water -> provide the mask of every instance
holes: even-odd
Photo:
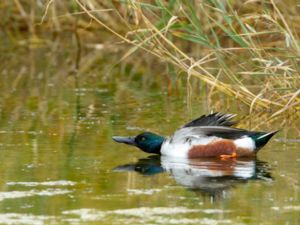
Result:
[[[7,224],[300,224],[300,192],[299,175],[300,165],[299,142],[299,127],[296,121],[283,127],[277,121],[272,124],[260,124],[259,128],[267,131],[280,127],[281,131],[259,154],[257,159],[219,160],[206,159],[184,160],[150,156],[132,147],[115,143],[110,139],[114,135],[133,135],[146,130],[168,135],[190,119],[208,111],[208,105],[205,95],[192,101],[193,108],[188,110],[185,96],[174,92],[168,93],[166,89],[153,84],[140,87],[144,78],[128,80],[124,74],[118,76],[119,80],[110,79],[102,81],[100,69],[95,77],[82,78],[76,86],[72,75],[60,78],[66,71],[62,63],[55,66],[48,56],[44,59],[39,56],[48,49],[30,50],[31,60],[26,57],[26,51],[21,52],[15,62],[11,62],[7,56],[2,56],[5,60],[2,66],[1,88],[0,149],[0,224]],[[247,113],[233,104],[231,113],[237,112],[242,115]],[[218,103],[223,108],[222,101],[217,99]],[[54,58],[56,63],[63,60]],[[184,93],[184,86],[180,93]]]

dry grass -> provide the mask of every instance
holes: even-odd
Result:
[[[299,61],[300,51],[296,21],[299,20],[297,6],[287,10],[287,4],[278,5],[273,1],[248,1],[242,4],[237,1],[231,3],[224,1],[171,1],[167,2],[159,1],[155,4],[132,1],[124,1],[123,6],[127,8],[133,17],[129,20],[123,16],[120,19],[129,31],[123,35],[107,25],[97,17],[83,1],[75,0],[81,9],[91,18],[99,24],[112,32],[122,40],[135,46],[124,57],[130,55],[137,49],[142,49],[149,52],[163,61],[173,64],[187,75],[189,97],[193,93],[191,89],[191,78],[194,77],[206,83],[213,89],[234,97],[247,104],[250,112],[258,108],[262,108],[273,111],[273,117],[287,111],[300,108],[300,86]],[[297,2],[290,2],[291,6]]]
[[[12,3],[4,2],[8,4],[15,4],[19,17],[25,21],[24,26],[34,35],[40,29],[62,30],[77,28],[96,39],[97,31],[105,29],[118,37],[119,41],[132,45],[120,60],[124,60],[140,50],[150,53],[162,63],[168,63],[174,66],[179,74],[186,74],[188,100],[198,92],[192,84],[198,80],[208,85],[208,93],[210,97],[222,92],[243,102],[249,106],[249,112],[260,111],[270,111],[272,118],[284,113],[298,113],[300,106],[300,70],[299,66],[300,54],[299,36],[300,28],[300,6],[293,0],[284,2],[272,0],[262,1],[257,0],[241,1],[224,1],[208,0],[180,1],[174,0],[166,1],[160,0],[154,1],[135,1],[131,0],[117,1],[83,0],[76,0],[67,4],[59,1],[51,0],[43,3],[41,7],[34,8],[20,0],[16,0]],[[28,6],[31,10],[25,10]],[[148,53],[146,57],[150,57]]]

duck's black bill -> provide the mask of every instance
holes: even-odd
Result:
[[[122,143],[130,145],[136,146],[135,139],[135,137],[127,137],[117,136],[113,136],[112,139],[117,142],[120,143]]]

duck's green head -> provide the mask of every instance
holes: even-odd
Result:
[[[155,154],[160,154],[160,149],[162,144],[165,139],[165,138],[159,135],[149,132],[145,132],[133,137],[126,137],[114,136],[112,139],[117,142],[135,146],[139,148],[145,152]]]

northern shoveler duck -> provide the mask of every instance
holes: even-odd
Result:
[[[211,157],[231,158],[247,156],[254,156],[270,139],[278,131],[266,132],[249,131],[242,129],[230,127],[237,123],[231,120],[235,116],[231,114],[213,113],[208,115],[204,115],[186,124],[175,132],[172,137],[165,137],[149,132],[145,132],[133,137],[126,137],[114,136],[113,140],[117,142],[135,146],[148,153],[184,158]]]

